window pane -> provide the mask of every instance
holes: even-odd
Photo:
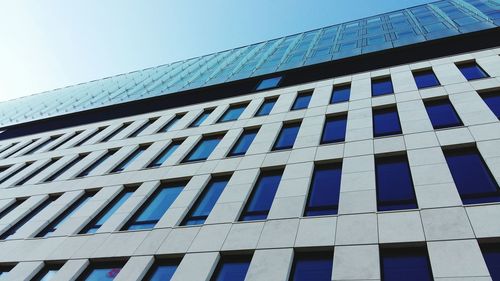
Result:
[[[492,278],[492,280],[500,280],[500,244],[483,243],[485,244],[480,244],[482,253],[490,274]]]
[[[472,80],[484,78],[489,77],[475,62],[471,62],[473,63],[462,64],[456,65],[467,80]]]
[[[202,139],[196,146],[188,155],[184,160],[183,162],[187,162],[205,160],[208,158],[222,138],[224,136],[222,135],[214,135],[216,136],[211,136],[203,137]]]
[[[349,101],[350,95],[350,85],[346,85],[342,86],[334,87],[333,89],[330,103],[338,103],[342,102]]]
[[[132,163],[145,151],[149,148],[149,145],[141,145],[131,154],[125,159],[117,166],[112,170],[112,173],[116,172],[120,172],[124,170]]]
[[[382,95],[391,94],[393,93],[393,89],[392,82],[390,77],[387,78],[372,80],[372,96],[378,96]]]
[[[244,281],[251,261],[251,257],[240,257],[228,256],[222,258],[219,263],[217,268],[211,280],[212,281]]]
[[[325,123],[321,143],[323,144],[327,143],[342,142],[345,140],[345,136],[347,120],[347,116],[346,115],[340,116],[328,118]]]
[[[160,153],[148,166],[149,167],[158,167],[162,165],[177,149],[182,143],[183,142],[182,140],[178,140],[170,143],[165,150]]]
[[[175,272],[178,266],[179,262],[180,261],[170,261],[166,260],[168,261],[156,261],[151,270],[148,274],[144,280],[151,281],[170,281]]]
[[[334,163],[336,164],[320,165],[315,167],[308,198],[305,214],[305,216],[313,216],[324,215],[337,214],[340,190],[342,163]]]
[[[257,87],[256,90],[262,90],[277,87],[280,81],[281,81],[282,77],[280,76],[281,77],[277,77],[266,79],[261,81]]]
[[[310,92],[304,93],[300,93],[298,94],[292,107],[292,110],[295,110],[304,109],[308,107],[310,100],[312,96],[312,91]]]
[[[110,157],[115,154],[116,150],[108,150],[104,155],[83,171],[79,174],[78,173],[77,177],[84,177],[88,175],[96,168]]]
[[[210,213],[227,184],[230,178],[231,177],[220,177],[218,178],[214,178],[205,188],[190,212],[187,216],[182,225],[192,225],[203,224],[208,217]]]
[[[30,281],[47,281],[52,280],[57,273],[61,267],[63,265],[47,265]]]
[[[276,192],[281,179],[282,172],[284,171],[281,170],[277,171],[272,171],[262,172],[257,182],[247,203],[244,211],[241,216],[240,220],[245,221],[265,219],[267,218],[267,215],[271,207]]]
[[[240,105],[235,105],[231,106],[219,120],[218,122],[225,122],[230,121],[237,120],[241,114],[242,114],[245,109],[247,105],[248,104],[242,104]]]
[[[332,280],[333,260],[333,254],[330,252],[318,252],[314,253],[296,253],[294,259],[290,281],[308,281],[312,280],[317,281],[328,281]]]
[[[273,150],[277,150],[286,149],[292,148],[294,144],[296,138],[300,127],[300,123],[293,123],[291,124],[285,124],[281,130],[281,131],[273,147]]]
[[[379,211],[410,209],[417,208],[417,204],[408,161],[406,156],[394,156],[388,157],[377,158],[375,162],[376,166],[377,202]]]
[[[427,280],[432,281],[433,277],[427,252],[427,249],[423,247],[419,248],[389,249],[381,249],[380,252],[381,257],[382,281],[398,281],[402,280],[415,281],[425,281]]]
[[[277,100],[277,98],[273,98],[271,99],[266,99],[261,106],[255,115],[256,116],[262,116],[269,115]]]
[[[184,115],[185,114],[176,114],[172,120],[171,120],[158,131],[159,132],[165,132],[169,131],[169,129],[181,119]]]
[[[447,98],[443,100],[439,100],[426,102],[425,103],[426,110],[432,123],[434,129],[444,128],[458,126],[462,125],[461,121],[453,106]]]
[[[483,94],[482,97],[484,101],[488,106],[493,113],[495,114],[498,119],[500,119],[500,93],[486,93],[488,94]]]
[[[188,127],[197,127],[199,126],[206,120],[213,110],[214,109],[205,109],[200,116],[198,116],[196,120],[191,123],[192,124]]]
[[[244,155],[250,146],[258,132],[258,129],[253,129],[249,130],[245,130],[240,137],[228,155],[229,156],[231,156]]]
[[[432,70],[425,70],[427,71],[422,71],[414,72],[413,75],[418,89],[420,89],[437,86],[440,85],[440,84],[437,78]]]
[[[445,150],[444,152],[447,163],[450,170],[459,193],[464,204],[471,204],[491,202],[496,202],[500,201],[500,196],[499,187],[476,148],[461,149],[451,150]]]
[[[99,281],[114,280],[115,278],[120,272],[124,264],[100,264],[102,265],[96,264],[98,265],[91,265],[81,277],[76,280],[95,281]]]
[[[401,128],[398,115],[396,108],[388,108],[386,109],[379,109],[373,111],[373,120],[374,136],[377,137],[397,134],[401,134]]]

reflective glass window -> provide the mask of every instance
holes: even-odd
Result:
[[[262,172],[256,184],[253,189],[252,193],[240,218],[241,221],[245,221],[258,220],[266,219],[272,204],[276,192],[282,176],[283,170],[279,170],[277,171],[266,171]]]
[[[149,145],[142,145],[133,152],[112,170],[113,173],[118,172],[120,172],[124,170],[132,163],[145,151],[149,148]]]
[[[238,140],[229,153],[228,156],[232,156],[245,155],[245,154],[253,141],[259,130],[260,129],[246,129],[248,130],[244,130]]]
[[[398,281],[402,280],[415,281],[424,281],[428,280],[430,281],[434,280],[426,247],[409,247],[407,248],[396,248],[380,249],[382,281]]]
[[[218,265],[210,281],[244,281],[250,264],[251,258],[250,256],[223,256],[220,260]]]
[[[263,103],[260,107],[255,116],[262,116],[269,115],[277,100],[277,98],[271,98],[269,99],[265,99]]]
[[[190,125],[189,127],[197,127],[201,125],[208,117],[211,113],[212,113],[213,109],[205,109]]]
[[[372,96],[379,96],[388,94],[392,94],[394,92],[393,89],[392,81],[390,77],[385,77],[387,78],[381,78],[373,79],[371,83],[372,83]]]
[[[489,77],[485,71],[478,65],[474,62],[470,62],[472,63],[458,64],[457,66],[463,75],[467,80],[474,80]]]
[[[330,102],[331,104],[338,103],[342,102],[349,101],[350,95],[351,86],[349,83],[348,85],[336,86],[334,86],[332,93]]]
[[[409,164],[406,156],[391,156],[389,157],[384,157],[376,158],[375,162],[376,174],[377,206],[379,211],[397,210],[406,209],[412,209],[417,208],[417,203],[412,179]]]
[[[345,139],[346,128],[347,122],[347,115],[343,115],[337,116],[327,118],[324,125],[321,142],[322,144],[339,142],[343,142]]]
[[[173,118],[162,127],[158,132],[165,132],[169,131],[169,129],[173,127],[178,121],[180,121],[184,115],[185,114],[176,114]]]
[[[328,281],[332,280],[333,262],[333,252],[312,252],[310,253],[295,253],[294,258],[292,269],[289,280],[292,281]]]
[[[429,101],[424,102],[426,109],[434,129],[446,128],[448,127],[461,126],[462,123],[451,102],[447,99],[439,99],[441,100]]]
[[[500,92],[496,92],[498,93],[486,93],[482,95],[482,98],[486,104],[487,104],[491,111],[495,114],[498,119],[500,119]]]
[[[62,266],[63,265],[47,265],[30,281],[48,281],[52,280]]]
[[[144,280],[149,281],[170,281],[175,272],[180,262],[181,261],[173,260],[158,260],[160,261],[155,261],[155,262],[153,266],[147,275],[144,279]]]
[[[480,245],[482,253],[492,280],[500,280],[500,244],[496,243],[482,243]]]
[[[314,170],[313,177],[311,183],[305,212],[305,216],[313,216],[337,214],[340,190],[341,177],[342,167],[342,163],[336,163],[330,164],[317,165]]]
[[[279,77],[275,77],[267,79],[262,80],[258,85],[256,89],[257,90],[261,90],[273,88],[278,86],[282,78],[280,75]]]
[[[78,281],[101,281],[114,280],[121,270],[123,266],[123,263],[97,263],[93,264],[90,264],[86,271],[76,280]]]
[[[149,167],[158,167],[162,165],[177,149],[181,144],[182,144],[183,140],[177,140],[172,142],[147,166]]]
[[[292,148],[293,146],[299,130],[300,128],[300,123],[290,123],[284,125],[281,130],[276,141],[273,146],[273,150],[277,150],[288,149]]]
[[[429,70],[428,70],[413,72],[414,79],[419,90],[420,89],[427,88],[437,86],[441,85],[440,84],[437,78],[434,73],[430,68]]]
[[[376,109],[373,110],[373,124],[374,136],[377,137],[398,134],[402,133],[398,113],[396,107],[390,107],[392,108]]]
[[[297,96],[291,109],[291,110],[295,110],[304,109],[308,107],[313,92],[311,90],[310,92],[300,93]]]
[[[195,161],[206,160],[210,155],[216,147],[223,137],[223,135],[215,135],[211,136],[204,136],[188,155],[184,160],[183,162],[190,162]]]
[[[230,106],[224,114],[219,120],[218,122],[225,122],[237,120],[241,114],[242,114],[245,109],[247,105],[248,104],[240,104],[238,105],[234,105]]]

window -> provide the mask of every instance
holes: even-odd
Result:
[[[88,175],[96,168],[109,158],[116,153],[117,150],[108,150],[107,152],[91,165],[79,174],[78,173],[77,177],[84,177]]]
[[[227,184],[231,176],[225,176],[223,177],[219,177],[213,178],[205,188],[202,193],[193,206],[191,210],[182,223],[182,225],[196,225],[203,224],[212,210]]]
[[[186,183],[169,183],[167,184],[163,184],[143,205],[140,209],[131,219],[125,226],[122,230],[150,229],[153,228],[177,197],[182,190]]]
[[[92,198],[95,192],[87,192],[75,202],[67,209],[55,219],[39,233],[35,237],[50,237],[61,225],[77,211],[87,202]]]
[[[390,77],[385,77],[387,78],[382,78],[372,79],[372,97],[379,96],[388,94],[392,94],[394,92],[392,82]]]
[[[5,276],[7,276],[10,271],[12,270],[13,266],[2,265],[1,267],[0,265],[0,277],[4,277],[3,279],[5,279]]]
[[[132,123],[128,122],[130,123],[125,123],[120,126],[120,127],[116,129],[110,134],[100,141],[102,142],[106,142],[110,140],[112,138],[117,135],[130,125]]]
[[[480,245],[483,256],[490,274],[492,280],[500,280],[500,244],[494,243],[481,243]]]
[[[392,108],[376,109],[373,110],[373,122],[374,136],[376,137],[392,135],[402,133],[398,114],[396,107],[390,107]]]
[[[269,115],[272,110],[274,106],[277,101],[277,98],[268,98],[270,99],[265,99],[263,103],[260,107],[255,116],[264,116]]]
[[[83,132],[84,131],[78,131],[76,132],[71,136],[59,143],[52,147],[53,148],[48,149],[48,151],[52,151],[60,147],[66,143],[73,139],[77,136]]]
[[[256,136],[259,130],[258,128],[256,129],[250,129],[244,130],[238,140],[229,153],[228,156],[234,156],[245,155],[245,154]]]
[[[50,182],[54,180],[67,171],[76,164],[83,159],[89,154],[86,153],[84,154],[80,154],[74,159],[63,167],[60,170],[53,174],[44,181],[45,182]]]
[[[500,92],[495,92],[497,93],[486,93],[481,95],[481,96],[484,101],[488,106],[493,113],[495,114],[498,119],[500,119]]]
[[[407,209],[412,209],[417,208],[417,205],[414,188],[407,157],[405,156],[393,156],[376,158],[375,161],[376,179],[377,199],[378,210],[383,211]]]
[[[51,203],[55,201],[59,196],[50,196],[40,204],[21,219],[17,222],[5,232],[4,233],[0,235],[0,240],[4,240],[7,239],[13,235],[23,226],[30,220],[35,216],[41,212],[43,210]]]
[[[222,138],[224,136],[219,134],[220,135],[207,136],[203,137],[196,146],[188,155],[184,160],[183,162],[189,162],[205,160],[208,158]]]
[[[427,70],[417,71],[413,72],[413,75],[418,89],[422,89],[437,86],[441,85],[440,84],[432,69]]]
[[[351,85],[349,84],[345,85],[339,86],[334,86],[330,102],[331,104],[338,103],[342,102],[349,101],[350,95],[350,93]]]
[[[24,202],[27,200],[25,199],[16,199],[15,202],[10,205],[2,211],[0,213],[0,219],[2,218],[16,208]]]
[[[291,110],[295,110],[304,109],[308,107],[313,92],[311,91],[307,91],[309,92],[299,93],[297,96],[295,100]]]
[[[335,163],[331,164],[316,165],[313,176],[309,191],[307,203],[305,211],[305,216],[313,216],[337,214],[340,190],[342,167],[342,163]]]
[[[453,106],[448,99],[439,99],[441,100],[429,101],[424,102],[426,108],[427,114],[428,114],[434,129],[446,128],[450,127],[461,126],[462,124],[460,119]]]
[[[461,198],[464,204],[472,204],[492,202],[496,202],[500,201],[500,194],[499,187],[484,161],[476,148],[459,148],[461,149],[445,150],[444,152],[447,163]]]
[[[457,66],[460,71],[467,80],[474,80],[489,77],[487,73],[478,65],[474,62],[469,62],[471,63],[457,64]]]
[[[299,123],[290,123],[284,125],[281,130],[276,141],[273,146],[273,150],[278,150],[289,149],[293,147],[296,138],[301,124]]]
[[[53,279],[62,266],[63,265],[57,264],[48,264],[50,265],[45,265],[43,269],[32,279],[30,280],[35,281],[48,281]]]
[[[31,149],[23,155],[27,155],[32,154],[37,151],[44,147],[50,143],[51,143],[60,137],[60,135],[56,136],[51,136],[51,137],[40,144]]]
[[[92,138],[101,132],[108,127],[99,127],[97,130],[90,134],[86,137],[76,143],[74,146],[75,147],[79,146],[85,143]]]
[[[434,280],[426,247],[407,247],[405,248],[394,248],[380,249],[381,269],[382,280],[385,281],[400,281],[398,280],[419,281]]]
[[[144,279],[146,281],[170,281],[175,272],[180,262],[181,261],[175,260],[158,260],[160,261],[156,261]]]
[[[52,158],[51,160],[33,172],[28,176],[27,176],[23,179],[15,184],[17,186],[23,185],[25,183],[52,165],[60,159],[61,158]]]
[[[247,105],[248,104],[240,104],[238,105],[231,105],[224,114],[218,121],[219,122],[225,122],[237,120],[242,113],[245,109]]]
[[[157,132],[165,132],[169,131],[170,128],[179,121],[180,121],[185,114],[184,113],[180,114],[177,114],[168,122]]]
[[[2,158],[7,158],[13,155],[23,149],[35,142],[37,140],[30,140],[30,141],[20,147],[15,149],[15,150],[10,152]]]
[[[214,273],[210,281],[244,281],[251,261],[251,256],[231,256],[222,256]]]
[[[124,263],[123,262],[107,263],[91,263],[89,266],[81,276],[76,281],[101,281],[114,280],[120,272],[123,267]]]
[[[149,148],[149,145],[140,145],[135,151],[126,158],[110,172],[114,173],[119,172],[120,172],[124,170],[133,162],[145,151]]]
[[[116,210],[122,206],[126,201],[134,192],[136,188],[127,188],[124,190],[114,198],[112,202],[111,202],[81,231],[80,230],[79,234],[91,234],[96,233],[99,228],[114,214]]]
[[[282,78],[280,75],[279,77],[275,77],[262,80],[258,85],[256,89],[257,90],[261,90],[273,88],[277,87]]]
[[[345,139],[346,128],[347,122],[347,115],[338,116],[332,117],[327,118],[324,126],[322,135],[321,144],[340,142],[343,142]]]
[[[275,170],[273,171],[266,171],[262,172],[253,190],[242,214],[240,218],[241,221],[245,221],[258,220],[266,219],[270,209],[280,181],[283,170]]]
[[[214,109],[205,109],[202,113],[202,114],[197,117],[190,125],[189,127],[197,127],[199,126],[206,120],[213,110]]]
[[[290,275],[290,281],[308,281],[312,280],[317,281],[328,281],[332,280],[333,262],[333,252],[313,252],[311,253],[295,253],[292,267],[292,271]]]
[[[23,166],[22,166],[2,179],[0,180],[0,184],[1,184],[13,177],[34,163],[35,162],[26,162],[28,163],[24,163]]]
[[[182,144],[183,140],[174,140],[148,165],[148,168],[154,167],[158,167],[162,165],[177,149],[181,144]]]
[[[142,132],[148,127],[155,122],[158,118],[154,118],[150,119],[147,119],[149,120],[137,129],[131,134],[127,137],[129,138],[138,136],[141,132]]]

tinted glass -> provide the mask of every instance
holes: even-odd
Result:
[[[500,244],[485,243],[480,245],[481,247],[482,253],[490,274],[493,281],[494,280],[500,280]]]
[[[177,149],[182,143],[182,141],[173,141],[173,142],[169,144],[167,148],[158,155],[148,166],[149,167],[158,167],[162,165]]]
[[[395,156],[391,157],[376,158],[376,179],[378,210],[381,211],[407,209],[417,208],[416,199],[409,166],[406,156]]]
[[[381,257],[381,261],[382,281],[398,281],[402,280],[415,281],[424,281],[428,280],[430,281],[434,280],[433,277],[429,260],[426,248],[406,248],[402,249],[381,249],[380,253]]]
[[[439,100],[426,102],[425,103],[426,110],[432,123],[434,129],[444,128],[448,127],[461,126],[462,124],[460,119],[453,106],[448,99],[443,100]]]
[[[336,117],[327,118],[324,127],[321,142],[323,144],[327,143],[342,142],[345,140],[346,127],[347,121],[347,116],[338,116]]]
[[[205,109],[200,116],[198,116],[196,120],[191,123],[192,124],[188,127],[197,127],[199,126],[206,120],[213,110],[214,109]]]
[[[446,160],[462,200],[464,204],[471,204],[491,202],[496,202],[500,201],[500,196],[499,187],[476,148],[470,148],[466,149],[462,148],[461,149],[451,150],[444,150]]]
[[[277,150],[286,149],[292,148],[293,146],[299,130],[300,128],[300,123],[293,123],[291,124],[285,124],[281,130],[279,135],[273,147],[273,150]]]
[[[462,64],[456,65],[467,80],[472,80],[484,78],[489,77],[476,63],[469,63],[465,64]]]
[[[499,120],[500,118],[500,93],[490,93],[482,95],[482,97],[484,101],[488,106],[492,112],[496,115]]]
[[[437,78],[432,70],[427,70],[425,71],[421,71],[413,73],[414,78],[418,89],[420,89],[437,86],[440,85],[440,84]]]
[[[96,233],[99,228],[115,213],[117,209],[123,205],[123,203],[135,192],[132,190],[127,190],[122,192],[100,213],[97,216],[89,225],[80,232],[80,235],[84,233],[89,234]]]
[[[124,160],[117,166],[111,171],[114,172],[120,172],[124,170],[132,163],[145,151],[146,151],[149,146],[150,145],[143,145],[138,148]]]
[[[377,137],[397,134],[401,134],[401,128],[398,113],[396,108],[388,108],[386,109],[379,109],[373,111],[373,120],[374,136]]]
[[[280,82],[282,77],[280,76],[281,77],[276,77],[263,80],[259,83],[256,89],[257,90],[261,90],[266,89],[273,88],[279,85],[279,81]]]
[[[247,203],[244,211],[241,216],[240,220],[245,221],[265,219],[267,218],[267,215],[270,209],[279,184],[280,182],[283,171],[282,170],[278,171],[272,171],[262,172],[257,182]]]
[[[305,212],[305,216],[313,216],[337,214],[340,190],[342,167],[342,163],[335,163],[337,164],[319,165],[315,167],[308,198]]]
[[[296,253],[294,259],[292,270],[289,281],[328,281],[332,280],[333,260],[333,254],[329,252],[317,252],[315,253]]]
[[[89,269],[83,274],[84,275],[76,280],[80,281],[101,281],[114,280],[116,276],[120,273],[121,270],[123,265],[117,265],[96,265],[95,266],[91,265]]]
[[[391,94],[393,93],[393,89],[392,82],[390,78],[383,78],[385,79],[380,79],[372,80],[372,96],[378,96],[382,95]]]
[[[47,265],[30,281],[48,281],[53,279],[61,267],[61,265]]]
[[[104,155],[83,171],[76,177],[83,177],[88,175],[96,168],[100,165],[110,157],[117,151],[115,150],[109,150]]]
[[[184,115],[185,114],[177,114],[165,125],[157,132],[165,132],[169,131],[169,129],[181,119]]]
[[[179,262],[175,261],[160,261],[155,263],[155,264],[148,275],[144,280],[151,281],[170,281],[175,272],[178,266]]]
[[[349,101],[350,95],[350,89],[351,89],[350,85],[346,85],[342,86],[334,87],[333,89],[330,103],[338,103],[342,102]]]
[[[219,120],[219,122],[224,122],[237,120],[241,114],[242,114],[245,109],[247,105],[245,104],[241,104],[243,105],[236,105],[230,106],[230,107]]]
[[[245,130],[240,137],[228,155],[229,156],[231,156],[244,155],[250,146],[258,132],[258,129],[253,129],[249,130]]]
[[[54,270],[49,270],[46,272],[45,273],[41,278],[42,279],[36,279],[34,280],[44,281],[48,281],[53,279],[56,274],[57,274],[58,270],[52,269]]]
[[[269,115],[277,100],[278,99],[274,98],[272,99],[266,99],[261,106],[255,115],[256,116],[262,116]]]
[[[298,94],[292,107],[292,110],[295,110],[304,109],[308,107],[310,100],[312,96],[312,92],[308,92],[306,93],[300,93]]]
[[[213,281],[244,281],[250,264],[251,257],[238,257],[228,256],[222,258],[219,263],[217,268],[214,274],[210,280]]]
[[[207,159],[216,147],[218,143],[219,143],[223,136],[224,135],[216,135],[214,136],[210,136],[204,137],[188,155],[184,160],[184,162],[198,161]]]
[[[169,184],[160,188],[143,206],[131,220],[126,226],[125,229],[129,230],[140,229],[149,229],[153,228],[181,192],[185,184]]]

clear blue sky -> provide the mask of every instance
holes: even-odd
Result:
[[[430,0],[316,0],[312,1],[286,0],[251,0],[247,1],[225,0],[186,0],[182,1],[164,0],[137,1],[129,0],[87,0],[83,1],[51,0],[46,1],[32,0],[14,1],[0,0],[0,100],[5,100],[114,75],[224,50],[381,13],[430,2]]]

